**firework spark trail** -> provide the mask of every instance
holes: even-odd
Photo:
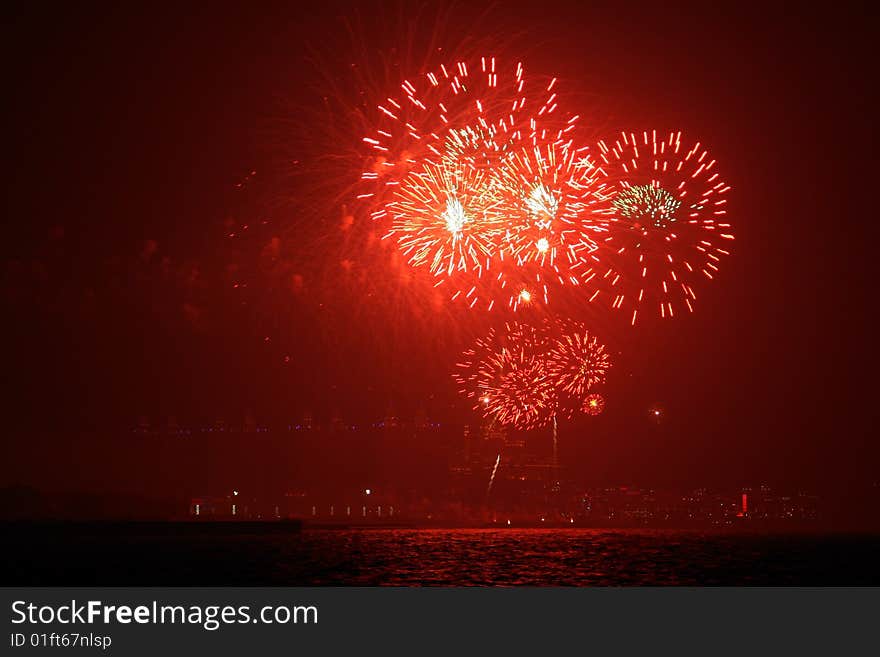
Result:
[[[486,497],[488,501],[489,496],[490,496],[495,477],[501,460],[501,453],[499,452],[496,459],[494,466],[491,473],[487,488]]]

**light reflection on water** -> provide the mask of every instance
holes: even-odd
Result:
[[[62,552],[56,546],[18,543],[6,563],[17,565],[3,576],[10,584],[131,585],[482,585],[778,585],[879,584],[880,575],[875,554],[880,553],[880,537],[798,533],[754,534],[670,530],[532,529],[367,529],[363,530],[309,530],[288,535],[67,537]]]

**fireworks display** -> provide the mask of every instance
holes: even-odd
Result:
[[[483,336],[461,358],[454,377],[474,408],[490,421],[521,429],[538,428],[578,414],[599,415],[606,404],[600,394],[612,359],[592,327],[608,328],[595,317],[606,309],[617,310],[634,326],[645,313],[666,319],[694,309],[700,283],[713,279],[733,237],[726,213],[730,187],[721,178],[719,165],[702,143],[687,141],[680,132],[624,132],[609,141],[582,135],[584,120],[561,92],[556,77],[528,77],[521,62],[488,56],[455,60],[402,80],[397,90],[369,88],[364,107],[359,157],[360,175],[334,238],[321,228],[309,240],[306,234],[272,236],[262,253],[260,272],[276,277],[296,298],[298,307],[309,307],[322,316],[344,311],[353,317],[377,315],[392,323],[404,313],[432,335],[433,349],[463,322],[473,322]],[[324,265],[310,264],[319,260],[286,255],[314,249],[337,254]],[[253,229],[229,231],[237,242]],[[504,324],[490,326],[499,312]]]
[[[611,361],[606,349],[582,324],[573,322],[547,321],[538,328],[518,322],[507,323],[503,331],[491,330],[487,337],[478,340],[473,348],[466,351],[454,378],[461,386],[461,392],[473,401],[474,409],[501,424],[523,429],[544,426],[560,415],[569,417],[579,410],[592,415],[589,401],[595,395],[585,396],[587,391],[604,383]]]
[[[550,286],[576,284],[593,276],[591,255],[598,247],[592,232],[602,229],[612,212],[610,187],[585,147],[574,144],[571,134],[579,117],[561,111],[554,80],[528,85],[521,62],[506,69],[492,57],[484,57],[472,64],[462,61],[426,74],[416,83],[404,80],[402,99],[388,98],[377,106],[377,129],[363,140],[370,152],[362,180],[366,190],[358,197],[370,205],[372,218],[388,227],[384,238],[395,241],[414,267],[427,269],[452,299],[463,299],[471,307],[517,309],[538,299],[548,303]]]
[[[587,122],[560,92],[556,77],[528,77],[521,62],[488,56],[457,60],[413,74],[394,89],[367,89],[358,153],[360,174],[337,236],[316,248],[339,247],[332,273],[288,267],[287,259],[270,250],[272,271],[280,269],[302,305],[310,299],[304,289],[332,290],[334,294],[311,301],[322,316],[343,307],[352,317],[369,312],[392,321],[406,310],[439,343],[441,336],[454,334],[461,322],[472,322],[482,336],[460,359],[454,378],[474,409],[490,421],[519,429],[540,428],[577,414],[598,415],[606,408],[602,391],[612,359],[593,327],[608,328],[596,315],[606,311],[635,326],[645,314],[663,319],[694,311],[700,285],[714,278],[733,238],[727,207],[730,187],[721,177],[719,165],[702,142],[686,140],[680,132],[623,132],[610,140],[582,134]],[[301,234],[284,238],[281,253],[289,245],[307,245]]]
[[[595,150],[576,141],[579,115],[560,105],[556,81],[528,84],[522,64],[503,64],[491,56],[471,63],[460,61],[401,84],[402,94],[378,102],[375,131],[362,139],[370,152],[362,179],[365,191],[358,197],[369,205],[371,217],[385,227],[384,238],[395,242],[413,268],[429,271],[434,285],[449,298],[465,301],[470,308],[516,310],[536,302],[548,305],[555,289],[570,286],[582,302],[603,301],[613,309],[625,309],[633,325],[644,307],[665,319],[695,307],[697,279],[712,280],[733,236],[726,218],[728,186],[719,175],[717,164],[703,144],[683,142],[681,131],[658,136],[657,131],[624,132],[613,141],[600,140]]]

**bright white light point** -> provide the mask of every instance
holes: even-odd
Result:
[[[237,490],[233,490],[233,495],[236,496],[238,495],[238,491]]]
[[[527,303],[531,301],[531,293],[526,289],[524,289],[520,292],[519,297],[521,301]]]
[[[549,249],[549,241],[545,238],[541,238],[537,241],[536,246],[539,252],[544,253]]]
[[[460,201],[456,198],[451,196],[447,199],[446,210],[440,215],[446,225],[447,230],[455,235],[459,234],[462,230],[466,221],[464,209]]]
[[[370,495],[371,493],[371,489],[367,488],[369,489],[365,489],[365,493],[366,495]]]

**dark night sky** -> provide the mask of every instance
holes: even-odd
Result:
[[[126,427],[141,414],[197,419],[241,415],[246,407],[265,417],[335,409],[352,416],[384,413],[390,403],[406,415],[433,393],[433,412],[444,420],[466,419],[447,374],[464,337],[448,326],[436,339],[388,314],[353,320],[337,309],[332,331],[321,312],[268,298],[258,316],[235,305],[224,286],[225,220],[235,212],[234,184],[253,168],[262,174],[284,158],[296,157],[296,147],[271,141],[291,115],[318,116],[321,78],[306,57],[311,52],[335,61],[350,43],[341,21],[355,3],[325,2],[217,10],[3,8],[7,184],[2,263],[8,465],[18,469],[16,443],[33,430],[49,432],[58,427]],[[490,43],[526,43],[528,69],[553,74],[592,103],[608,128],[681,128],[709,143],[734,190],[737,243],[721,274],[692,317],[608,337],[624,353],[608,412],[588,445],[575,450],[587,473],[625,479],[672,479],[742,481],[763,477],[834,485],[880,478],[875,427],[876,333],[869,319],[875,288],[869,277],[876,235],[876,134],[871,17],[836,4],[833,12],[713,6],[679,9],[575,3],[500,3],[485,11],[453,7],[441,35],[460,38],[472,28]],[[405,24],[417,43],[434,28],[429,17],[417,25],[402,4],[359,3],[363,38],[378,49],[392,46],[396,25]],[[304,336],[305,347],[266,347],[259,335],[274,321],[273,334]],[[654,402],[663,404],[670,419],[662,428],[645,422],[644,412]]]

